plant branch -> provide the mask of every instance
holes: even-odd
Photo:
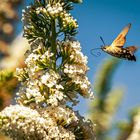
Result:
[[[52,40],[51,45],[52,51],[54,54],[53,61],[52,59],[53,63],[53,69],[56,70],[56,56],[57,54],[56,41],[57,36],[56,31],[56,20],[52,18],[52,24],[51,29],[52,31],[51,42]]]

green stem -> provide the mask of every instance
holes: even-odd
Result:
[[[56,30],[56,23],[55,19],[52,18],[52,28],[51,26],[52,30],[52,33],[51,42],[52,40],[51,45],[52,51],[54,54],[53,60],[51,61],[53,61],[53,65],[52,65],[54,70],[56,70],[56,57],[57,53],[56,44],[56,39],[57,35]]]

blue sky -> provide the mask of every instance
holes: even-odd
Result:
[[[78,21],[79,25],[79,32],[77,38],[81,43],[82,48],[84,54],[88,56],[90,71],[88,72],[88,76],[91,82],[95,83],[94,79],[96,72],[99,67],[99,65],[103,62],[105,58],[109,58],[110,56],[104,53],[99,57],[95,57],[90,54],[90,50],[97,47],[101,47],[102,43],[99,37],[102,36],[106,44],[110,44],[116,38],[119,33],[128,23],[132,23],[131,28],[127,36],[127,40],[125,46],[129,46],[134,45],[140,46],[140,0],[83,0],[83,4],[76,5],[72,14]],[[114,76],[113,83],[114,86],[124,87],[125,93],[123,101],[118,111],[117,115],[117,119],[123,119],[127,116],[126,114],[130,108],[140,104],[140,92],[139,94],[140,88],[140,50],[136,51],[137,62],[131,62],[124,60],[121,61],[121,65],[118,68]],[[86,104],[85,100],[81,99],[81,101],[77,108],[80,109],[81,114],[86,114],[87,110]],[[28,0],[27,3],[31,1]]]

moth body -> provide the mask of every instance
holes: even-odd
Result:
[[[111,55],[122,59],[126,59],[132,61],[136,61],[136,57],[134,56],[133,52],[132,52],[127,48],[123,48],[108,46],[103,46],[102,49],[103,51]]]

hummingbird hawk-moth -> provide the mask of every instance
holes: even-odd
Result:
[[[126,36],[131,26],[131,24],[128,24],[120,33],[117,37],[112,43],[112,44],[108,46],[107,44],[106,46],[102,38],[100,37],[104,45],[105,46],[101,46],[101,48],[96,48],[99,49],[103,49],[101,50],[111,55],[122,59],[126,59],[132,61],[136,61],[136,57],[135,57],[134,53],[137,49],[137,47],[135,46],[131,46],[123,48],[124,45],[126,41]],[[94,50],[93,48],[92,51]]]

